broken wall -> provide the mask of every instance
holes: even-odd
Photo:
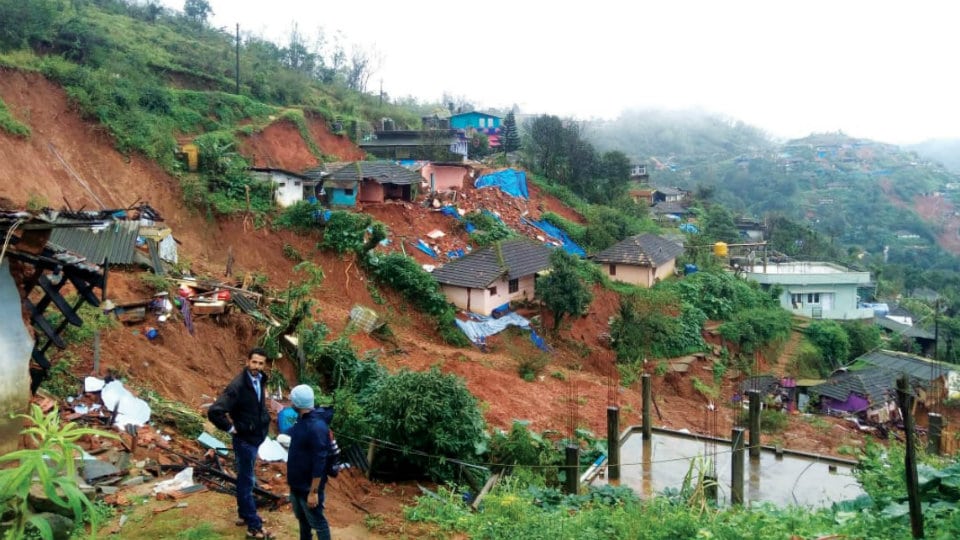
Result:
[[[21,309],[22,302],[18,288],[10,273],[8,260],[4,260],[0,265],[0,411],[4,411],[0,417],[0,455],[17,449],[22,422],[18,419],[11,419],[8,413],[26,413],[30,396],[30,383],[29,364],[34,342],[22,318]]]

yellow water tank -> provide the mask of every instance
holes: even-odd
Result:
[[[723,242],[716,242],[714,246],[714,254],[718,257],[726,257],[728,254],[728,247],[727,243]]]
[[[186,144],[181,147],[182,152],[185,154],[189,171],[197,171],[198,167],[199,149],[197,145],[193,144]]]

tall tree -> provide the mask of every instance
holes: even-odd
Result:
[[[503,135],[501,144],[504,151],[509,152],[515,151],[519,149],[521,143],[518,129],[514,113],[511,111],[506,116],[501,127]]]
[[[547,275],[538,279],[536,283],[536,295],[554,315],[553,331],[558,331],[564,315],[578,316],[585,313],[592,299],[592,294],[586,284],[577,272],[576,268],[579,262],[576,257],[567,253],[561,249],[557,249],[550,256],[552,271]]]
[[[209,16],[213,14],[210,4],[207,0],[185,0],[183,10],[186,18],[200,26],[205,25]]]

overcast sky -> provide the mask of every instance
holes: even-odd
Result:
[[[516,0],[486,0],[473,2],[362,0],[208,0],[214,12],[212,24],[251,32],[282,43],[296,20],[301,32],[314,36],[321,27],[329,37],[340,30],[346,42],[358,44],[382,56],[381,69],[371,78],[370,87],[376,91],[382,78],[384,91],[394,97],[410,95],[438,102],[444,92],[463,97],[483,108],[519,105],[523,113],[545,113],[582,118],[615,118],[624,108],[704,109],[752,124],[777,137],[799,137],[815,132],[843,130],[846,134],[905,145],[934,137],[960,137],[960,67],[960,1],[765,0],[593,0],[588,2]],[[164,4],[180,10],[182,0],[162,0]]]

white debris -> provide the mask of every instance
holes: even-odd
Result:
[[[283,448],[283,446],[275,440],[268,437],[260,446],[258,450],[258,456],[265,461],[282,461],[286,462],[287,458],[287,450]]]
[[[87,376],[84,381],[84,391],[89,393],[101,391],[105,385],[105,381],[99,378],[91,376]]]
[[[153,488],[153,492],[155,495],[159,493],[169,493],[183,489],[194,485],[193,476],[193,467],[186,467],[171,479],[165,480],[157,483]]]

